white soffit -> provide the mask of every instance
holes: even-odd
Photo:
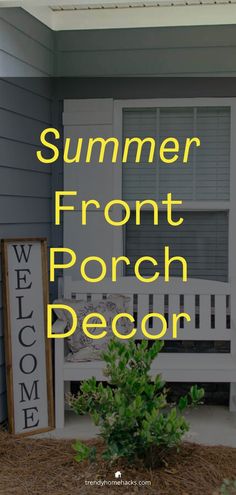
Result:
[[[21,7],[45,24],[54,30],[75,30],[129,28],[177,26],[218,25],[236,24],[236,0],[161,0],[157,1],[149,0],[81,0],[77,1],[69,0],[0,0],[0,7]]]

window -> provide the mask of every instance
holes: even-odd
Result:
[[[132,137],[153,137],[157,142],[171,136],[177,138],[182,145],[186,138],[196,136],[201,139],[201,147],[192,151],[188,164],[183,164],[181,156],[174,164],[168,165],[157,160],[151,164],[147,163],[148,147],[143,146],[142,159],[138,164],[133,163],[135,150],[130,148],[128,163],[123,165],[122,186],[123,199],[130,202],[140,199],[162,199],[169,192],[173,192],[173,199],[181,199],[189,205],[195,204],[191,211],[183,211],[184,223],[177,228],[170,227],[165,219],[164,214],[160,214],[160,222],[158,226],[152,225],[152,213],[147,211],[142,213],[142,226],[136,226],[133,214],[125,230],[125,254],[134,262],[140,256],[149,255],[159,259],[159,271],[163,273],[163,253],[164,245],[169,245],[171,255],[183,255],[188,263],[188,277],[227,281],[228,277],[228,210],[219,207],[221,203],[229,201],[230,171],[230,106],[205,106],[187,107],[135,108],[123,108],[123,138]],[[151,264],[143,265],[143,275],[151,275]],[[180,276],[177,263],[172,269],[171,276]],[[132,275],[132,265],[126,269],[126,275]]]
[[[135,218],[133,214],[130,220],[127,224],[126,231],[126,255],[131,259],[131,265],[127,268],[126,275],[133,275],[133,263],[140,257],[146,255],[154,257],[158,260],[158,269],[163,276],[164,271],[164,246],[169,244],[171,256],[180,255],[184,257],[188,263],[188,277],[227,281],[228,273],[228,216],[227,212],[184,212],[184,220],[183,224],[176,228],[170,227],[166,221],[166,214],[159,214],[159,226],[153,226],[153,214],[149,212],[142,212],[142,225],[139,226],[135,225]],[[155,270],[151,263],[143,263],[141,274],[151,276]],[[171,276],[181,276],[181,265],[178,262],[171,267]]]

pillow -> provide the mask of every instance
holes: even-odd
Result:
[[[54,304],[64,304],[73,308],[76,312],[78,321],[77,328],[73,335],[72,335],[66,339],[70,353],[66,357],[66,361],[87,361],[101,359],[101,352],[107,349],[108,342],[113,336],[111,325],[113,318],[120,313],[127,312],[130,298],[119,294],[114,294],[107,296],[107,299],[101,299],[89,301],[81,300],[68,300],[64,299],[56,300]],[[101,339],[91,339],[82,331],[82,322],[85,316],[96,312],[102,314],[105,318],[107,323],[106,336]],[[117,329],[122,334],[128,334],[132,329],[132,324],[127,318],[121,318],[117,324]],[[67,328],[70,328],[72,323],[72,316],[68,311],[61,309],[55,309],[56,316],[61,320],[67,321]],[[101,330],[94,326],[89,329],[91,334],[98,334]],[[100,323],[99,319],[95,317],[91,319],[89,323]]]

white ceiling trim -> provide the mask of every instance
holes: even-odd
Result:
[[[236,3],[229,3],[223,0],[218,0],[218,3],[211,4],[213,0],[196,0],[159,0],[159,6],[153,6],[149,5],[144,8],[143,3],[150,4],[151,0],[142,1],[142,5],[139,6],[141,0],[132,0],[128,2],[124,0],[82,0],[78,3],[71,0],[0,0],[0,7],[22,7],[32,15],[54,30],[78,30],[101,29],[133,28],[154,27],[181,26],[216,25],[236,24]],[[71,5],[76,6],[76,10],[72,9]]]
[[[194,5],[211,4],[227,4],[236,3],[236,0],[73,0],[4,0],[0,0],[0,6],[4,7],[8,7],[21,6],[27,8],[31,7],[31,8],[35,7],[39,8],[44,7],[48,7],[54,9],[70,10],[83,8],[85,5],[92,9],[99,6],[104,7],[114,7],[119,8],[124,6],[131,7],[136,7],[138,4],[144,8],[150,6],[161,6],[168,5],[172,6],[179,5],[184,5],[190,4]]]
[[[230,24],[236,24],[236,4],[228,4],[226,5],[210,5],[158,7],[138,8],[134,7],[129,9],[125,8],[111,9],[65,11],[53,12],[53,29],[58,30],[64,30],[69,29],[73,30],[80,29],[104,29],[156,27],[179,26],[213,25]]]

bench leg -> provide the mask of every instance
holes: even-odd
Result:
[[[230,402],[229,406],[230,412],[236,412],[236,383],[231,383],[230,386]]]
[[[70,381],[66,381],[65,383],[64,381],[64,388],[65,404],[65,409],[66,411],[70,411],[71,409],[66,400],[66,397],[69,393],[70,395],[71,387],[71,383]]]
[[[64,366],[64,344],[63,339],[55,339],[55,424],[56,428],[64,428],[65,414],[65,402],[64,393],[65,395],[63,370]]]
[[[64,428],[65,416],[65,410],[64,389],[64,383],[65,382],[56,380],[55,387],[55,424],[58,429]]]

